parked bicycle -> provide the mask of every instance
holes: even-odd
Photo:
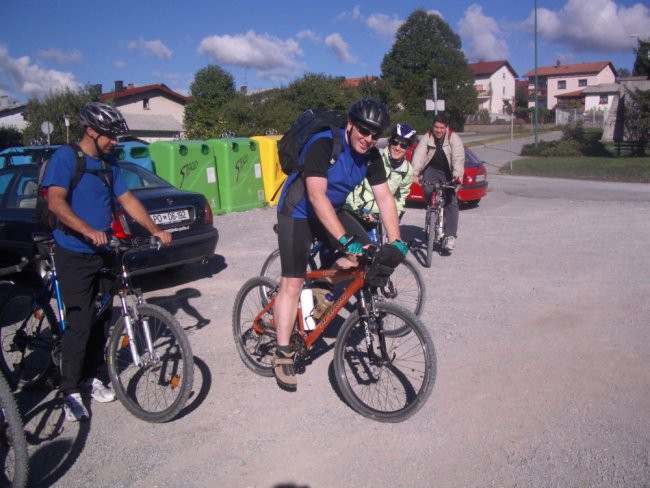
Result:
[[[442,254],[444,250],[444,241],[445,237],[444,228],[445,209],[448,192],[456,192],[457,186],[451,183],[429,182],[423,181],[422,186],[433,186],[433,193],[431,199],[426,204],[425,224],[424,228],[427,247],[427,251],[425,259],[425,265],[427,268],[431,266],[434,248],[437,247],[438,252]]]
[[[377,298],[383,298],[389,301],[397,300],[399,304],[412,311],[418,316],[422,314],[426,298],[426,289],[424,280],[417,266],[411,259],[407,258],[401,265],[397,267],[389,279],[385,287],[381,288],[381,295]],[[311,271],[332,267],[337,256],[335,250],[331,248],[327,242],[314,238],[308,260],[308,266]],[[383,231],[383,226],[379,215],[370,217],[366,214],[359,217],[367,231],[372,242],[378,245],[385,244],[387,240]],[[261,269],[261,275],[279,282],[281,276],[280,253],[279,249],[275,249],[265,260]],[[277,234],[277,225],[273,227]]]
[[[334,351],[334,367],[336,382],[344,398],[353,409],[362,415],[383,422],[399,422],[411,417],[423,406],[432,391],[436,374],[436,357],[433,343],[426,328],[415,314],[394,302],[379,299],[376,286],[366,280],[376,256],[376,247],[364,250],[357,268],[336,270],[327,269],[308,272],[305,276],[307,287],[311,281],[331,278],[351,281],[327,311],[314,322],[299,304],[297,318],[291,338],[291,349],[296,352],[296,365],[300,368],[317,340],[351,298],[356,297],[356,309],[344,322],[337,335]],[[273,376],[272,360],[276,344],[276,335],[273,309],[278,285],[272,278],[256,277],[247,281],[237,293],[233,310],[233,333],[237,349],[245,365],[254,372],[263,376]]]
[[[125,261],[129,254],[141,250],[154,250],[159,248],[159,242],[127,242],[112,238],[108,246],[115,259],[111,269],[105,268],[100,272],[112,280],[113,286],[106,292],[97,296],[94,317],[95,322],[112,306],[114,295],[119,298],[119,316],[110,329],[106,351],[108,372],[117,397],[132,415],[149,422],[166,422],[175,417],[184,406],[191,392],[193,381],[193,356],[187,336],[178,321],[164,308],[145,302],[141,290],[133,287]],[[35,241],[45,249],[44,285],[36,290],[15,286],[0,309],[0,367],[12,384],[24,388],[40,382],[60,364],[60,340],[65,331],[65,312],[59,291],[54,258],[54,241],[48,236],[35,236]],[[54,300],[58,314],[58,321],[50,304]]]
[[[25,436],[23,422],[11,389],[4,376],[0,373],[0,462],[2,469],[0,476],[0,486],[27,487],[29,467],[27,444]],[[24,259],[19,265],[0,269],[0,277],[19,272],[29,263]],[[13,282],[3,282],[9,286],[13,286]]]

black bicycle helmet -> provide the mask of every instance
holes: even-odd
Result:
[[[358,123],[368,129],[381,133],[385,131],[390,125],[390,115],[386,105],[371,99],[361,99],[351,104],[348,115],[351,120]]]
[[[129,134],[129,129],[127,124],[121,113],[114,106],[99,102],[88,102],[82,109],[79,115],[79,120],[82,126],[90,127],[100,134],[115,137]]]

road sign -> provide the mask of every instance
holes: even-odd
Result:
[[[436,104],[433,103],[435,102],[431,99],[426,99],[425,104],[426,102],[425,109],[428,111],[435,111],[437,108],[437,111],[444,111],[445,109],[445,100],[438,99]]]
[[[41,124],[40,128],[43,134],[47,135],[49,136],[53,131],[53,125],[50,121],[45,121]]]

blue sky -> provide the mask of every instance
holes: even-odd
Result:
[[[418,7],[440,15],[462,39],[463,49],[469,61],[507,59],[520,76],[535,66],[532,29],[533,0],[437,1],[345,1],[249,0],[244,1],[168,0],[87,2],[78,0],[3,0],[0,39],[0,92],[19,102],[65,88],[101,83],[107,92],[118,79],[138,86],[160,82],[186,95],[196,71],[209,64],[218,64],[233,75],[238,88],[246,83],[251,90],[285,85],[309,71],[347,77],[379,75],[382,58],[390,50],[397,27]],[[637,35],[644,39],[650,38],[650,8],[647,0],[538,0],[538,65],[610,60],[618,68],[632,68]]]

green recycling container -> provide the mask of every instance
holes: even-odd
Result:
[[[156,174],[177,188],[200,193],[206,197],[211,208],[214,213],[221,211],[221,204],[215,166],[215,156],[208,141],[190,140],[181,141],[158,141],[148,145],[151,159],[156,169]]]
[[[211,139],[207,141],[215,155],[217,178],[221,208],[222,212],[242,211],[263,206],[265,202],[259,147],[256,141],[246,138],[226,138],[224,139]]]

